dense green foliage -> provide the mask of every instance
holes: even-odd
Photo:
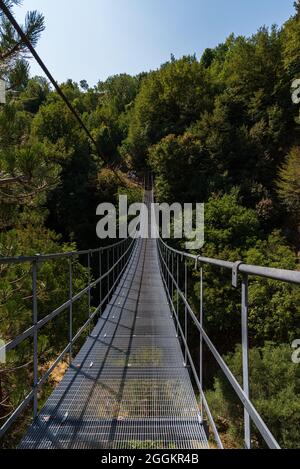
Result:
[[[299,147],[293,147],[290,152],[285,161],[279,173],[280,178],[277,183],[278,187],[279,196],[289,213],[293,215],[298,222],[300,215],[300,151]]]
[[[277,268],[296,269],[295,253],[279,232],[275,231],[263,240],[258,217],[253,209],[246,208],[238,203],[238,195],[235,191],[220,197],[213,197],[206,203],[205,231],[206,241],[203,251],[204,256],[235,261],[242,259],[248,264],[261,265]],[[272,340],[278,343],[291,341],[299,337],[300,331],[299,313],[300,299],[299,288],[286,284],[270,280],[260,279],[251,279],[249,291],[250,309],[249,323],[251,343],[257,345],[263,344],[265,340]],[[207,329],[215,343],[219,343],[220,333],[224,335],[219,346],[221,350],[228,351],[240,340],[240,304],[239,291],[232,290],[230,272],[210,266],[204,267],[205,322]],[[195,273],[195,284],[194,289],[197,309],[199,291],[198,274]]]
[[[251,394],[253,403],[262,416],[268,423],[271,430],[283,447],[292,449],[299,448],[300,391],[300,369],[291,362],[291,348],[287,345],[279,345],[269,342],[263,347],[252,349],[250,353],[250,376]],[[218,416],[219,428],[228,435],[230,439],[241,447],[243,446],[243,411],[242,407],[233,394],[232,389],[224,377],[220,375],[215,379],[215,392],[207,392],[207,398],[213,414]],[[238,380],[242,384],[242,354],[241,347],[237,347],[236,352],[225,357],[227,363]],[[262,443],[259,433],[253,424],[252,442],[254,447],[261,447]]]
[[[186,56],[177,60],[173,57],[157,70],[134,77],[124,74],[113,76],[91,88],[84,79],[78,84],[70,80],[60,86],[93,135],[101,152],[123,177],[124,188],[110,169],[106,168],[62,100],[43,77],[30,77],[26,49],[4,17],[0,15],[0,77],[7,83],[6,104],[0,106],[0,256],[28,255],[98,247],[100,243],[96,236],[96,206],[102,202],[115,202],[118,194],[128,193],[130,203],[141,198],[140,186],[133,181],[132,173],[150,169],[155,173],[156,199],[165,202],[205,202],[205,246],[197,254],[232,261],[242,260],[247,263],[294,270],[298,268],[297,252],[300,248],[300,142],[299,109],[291,100],[291,85],[300,75],[300,7],[297,1],[295,14],[282,27],[262,28],[250,38],[231,35],[215,48],[206,50],[199,61],[196,56]],[[300,336],[300,288],[269,280],[252,278],[249,285],[249,330],[251,350],[251,391],[253,399],[283,446],[299,448],[299,367],[291,362],[291,342]],[[240,293],[231,286],[230,273],[206,266],[204,270],[205,327],[237,375],[241,377],[240,326]],[[30,265],[9,267],[0,266],[0,338],[8,341],[31,324],[31,294]],[[31,343],[27,343],[8,356],[8,364],[0,369],[0,419],[11,413],[32,383]],[[41,318],[68,298],[67,262],[55,261],[40,266],[38,281],[39,314]],[[209,372],[209,398],[219,426],[240,444],[241,438],[241,411],[223,378],[217,376],[214,386]],[[61,317],[40,334],[41,368],[52,362],[67,342],[66,318]],[[35,47],[44,26],[44,17],[35,11],[27,14],[24,29]],[[86,284],[88,272],[78,258],[74,265],[74,287],[77,291]],[[199,303],[199,275],[195,271],[190,280],[190,300],[197,310]],[[78,302],[75,329],[79,327],[86,315],[86,307]],[[254,433],[254,444],[261,445],[258,435]],[[195,339],[193,354],[198,352],[198,343]],[[19,1],[6,1],[11,8]],[[24,365],[16,374],[10,371]]]

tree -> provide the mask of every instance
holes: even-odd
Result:
[[[152,72],[142,81],[141,88],[136,100],[132,114],[126,143],[127,149],[137,166],[143,167],[147,158],[147,151],[150,146],[157,143],[168,134],[180,135],[209,105],[209,84],[207,80],[205,68],[194,57],[188,56],[181,59],[164,64],[157,72]]]
[[[241,205],[237,191],[219,197],[211,197],[205,206],[205,243],[203,249],[195,254],[234,262],[240,260],[247,264],[292,270],[297,268],[295,254],[279,231],[275,231],[264,239],[256,212]],[[251,344],[258,345],[263,345],[266,340],[272,340],[278,344],[296,339],[300,335],[299,318],[300,293],[298,288],[292,285],[276,281],[249,277],[249,331]],[[231,273],[226,269],[217,269],[207,264],[204,268],[205,314],[205,326],[215,343],[221,343],[221,349],[225,351],[232,350],[232,346],[240,342],[240,293],[231,286]],[[195,274],[194,292],[195,298],[195,306],[199,304],[199,276]]]
[[[125,111],[127,106],[133,102],[136,98],[139,87],[139,83],[138,79],[127,74],[121,74],[119,75],[111,76],[104,82],[99,82],[97,86],[97,91],[103,94],[102,105],[106,106],[111,107],[116,114],[120,114]]]
[[[0,218],[0,226],[4,228],[14,226],[18,217],[18,213],[28,209],[36,209],[45,201],[46,193],[59,183],[59,176],[61,169],[61,163],[67,153],[63,141],[53,142],[46,138],[40,139],[32,132],[32,116],[23,110],[21,101],[17,100],[8,102],[0,111],[0,140],[1,144],[0,157],[0,197],[1,201]]]
[[[300,311],[300,292],[297,286],[283,282],[266,279],[252,278],[249,282],[249,326],[251,342],[256,345],[261,345],[267,340],[271,340],[277,344],[291,342],[299,337],[300,331],[299,317]],[[293,250],[288,244],[279,231],[274,231],[266,240],[258,239],[255,245],[247,253],[245,257],[245,262],[251,265],[263,265],[267,267],[278,268],[290,270],[297,270],[297,264],[295,254]]]
[[[211,162],[203,148],[199,139],[191,133],[187,132],[181,136],[169,135],[161,140],[160,142],[149,149],[149,164],[157,176],[155,182],[156,196],[160,201],[172,203],[174,200],[186,203],[196,200],[201,201],[205,201],[211,189],[210,181],[213,170]]]
[[[300,447],[299,439],[300,411],[300,390],[299,386],[300,380],[300,368],[291,361],[292,350],[289,344],[283,344],[279,345],[269,342],[262,347],[250,349],[250,390],[251,400],[281,446],[286,449],[295,449]],[[229,437],[237,447],[243,447],[243,411],[241,403],[235,395],[226,377],[219,372],[214,384],[214,391],[208,391],[206,395],[211,411],[221,431]],[[225,357],[226,363],[242,385],[242,349],[239,345],[234,352]],[[251,441],[254,448],[265,447],[262,438],[253,424]]]
[[[279,178],[277,182],[278,192],[280,198],[282,202],[285,206],[289,213],[291,213],[295,218],[299,220],[300,214],[300,147],[293,147],[287,157],[279,172]]]
[[[23,61],[28,55],[28,51],[27,46],[19,36],[9,21],[1,10],[0,15],[0,72],[3,78],[8,78],[11,70],[21,58]],[[22,30],[34,47],[37,45],[40,36],[45,27],[44,22],[44,16],[36,11],[31,11],[26,14],[24,26],[22,26]],[[11,10],[14,5],[20,4],[21,0],[6,0],[6,4]]]
[[[39,111],[40,107],[46,100],[50,92],[50,87],[49,83],[46,79],[42,77],[37,76],[30,79],[27,84],[26,88],[20,93],[19,98],[25,111],[26,111],[34,115]]]
[[[298,46],[300,38],[300,28],[299,1],[295,5],[296,11],[296,15],[288,20],[284,26],[282,40],[283,38],[283,50],[284,64],[285,68],[288,73],[290,78],[294,78],[294,76],[300,72],[300,61],[299,57]]]
[[[85,91],[87,91],[89,88],[88,82],[85,80],[81,80],[80,83],[80,87]]]
[[[0,119],[1,123],[0,134],[1,149],[0,166],[0,186],[6,186],[18,184],[19,186],[25,182],[26,176],[21,174],[12,163],[12,157],[16,160],[13,149],[14,145],[21,145],[21,140],[24,141],[24,130],[28,131],[29,125],[29,120],[14,101],[9,93],[8,105],[2,109]],[[24,90],[27,85],[29,77],[29,66],[26,60],[28,53],[27,46],[19,36],[9,21],[1,10],[0,15],[0,77],[7,81],[8,90],[15,93]],[[27,13],[25,20],[25,24],[22,28],[24,32],[33,45],[36,46],[41,33],[44,29],[44,16],[36,11],[32,11]],[[20,0],[6,0],[6,6],[11,9],[15,5],[19,4]],[[17,131],[13,136],[13,130]],[[10,169],[14,168],[14,174]]]
[[[132,77],[126,74],[120,74],[109,78],[104,82],[99,82],[94,91],[97,100],[94,112],[90,112],[86,113],[86,117],[89,127],[93,130],[94,136],[100,149],[115,165],[121,163],[119,148],[123,141],[127,136],[130,112],[139,88],[139,79],[136,77]],[[123,160],[125,164],[126,155]]]
[[[256,244],[257,240],[261,235],[260,227],[256,212],[254,210],[243,207],[239,199],[238,192],[235,188],[230,194],[212,196],[205,205],[205,243],[202,249],[194,254],[233,262],[246,259],[247,251]],[[220,269],[206,264],[204,268],[204,283],[205,301],[204,305],[205,315],[205,328],[215,344],[219,344],[219,349],[225,353],[232,349],[240,340],[240,292],[232,287],[231,271],[224,269]],[[197,310],[199,303],[199,274],[194,272],[194,296],[193,301]]]
[[[32,285],[29,264],[16,264],[11,266],[5,265],[0,265],[0,303],[1,307],[0,338],[8,342],[32,326]],[[4,423],[6,415],[11,415],[32,386],[32,343],[30,339],[25,341],[12,351],[8,352],[5,364],[0,364],[0,418]],[[59,236],[42,226],[43,219],[31,212],[26,226],[0,233],[0,256],[7,256],[34,255],[38,253],[50,253],[71,251],[76,250],[76,244],[62,244]],[[38,298],[39,320],[65,302],[69,294],[68,280],[69,268],[67,259],[59,259],[40,264],[38,270],[37,294]],[[60,352],[65,349],[68,339],[69,328],[67,319],[68,311],[60,315],[39,331],[38,345],[39,361],[39,370],[49,368],[57,358]],[[88,283],[88,271],[74,258],[73,263],[74,281],[73,286],[75,291],[81,291]],[[86,302],[83,298],[74,304],[73,331],[76,333],[86,320]]]
[[[212,65],[214,58],[215,60],[215,52],[214,50],[210,48],[206,48],[202,55],[201,59],[201,63],[206,67],[204,68],[208,68]]]

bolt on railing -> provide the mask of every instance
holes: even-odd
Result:
[[[39,391],[62,360],[68,355],[70,365],[73,358],[73,346],[87,328],[90,334],[92,322],[96,317],[101,315],[104,306],[108,303],[122,276],[131,258],[136,239],[128,238],[113,245],[92,250],[81,251],[58,254],[41,255],[22,257],[0,258],[0,265],[16,265],[30,263],[32,274],[32,325],[26,330],[0,347],[0,356],[5,355],[29,338],[33,338],[33,383],[29,393],[9,416],[0,429],[0,438],[2,438],[11,426],[32,401],[33,403],[33,418],[38,416],[38,395]],[[38,268],[42,263],[59,259],[68,259],[68,265],[69,297],[67,301],[42,319],[38,319]],[[68,344],[40,379],[39,375],[38,336],[41,329],[65,311],[69,311]],[[74,294],[74,276],[73,267],[74,259],[80,256],[86,256],[86,260],[88,280],[88,285],[79,292]],[[81,299],[84,295],[88,295],[88,319],[74,335],[73,330],[73,305]],[[98,255],[99,276],[96,280],[92,280],[91,269],[91,258]],[[92,298],[91,291],[99,285],[99,304],[92,313]],[[106,255],[106,271],[103,273],[103,259]],[[117,250],[117,255],[115,258],[115,250]]]
[[[280,449],[280,446],[250,400],[249,375],[249,351],[248,328],[248,282],[249,276],[256,276],[300,285],[300,272],[246,265],[241,262],[234,263],[197,256],[174,249],[169,246],[158,236],[157,242],[161,273],[166,291],[172,310],[175,319],[177,334],[180,333],[184,348],[185,366],[189,361],[200,395],[200,412],[203,419],[203,410],[205,410],[219,448],[223,448],[223,446],[203,391],[203,342],[207,346],[230,383],[233,389],[243,405],[244,411],[244,442],[247,449],[251,449],[251,420],[255,425],[269,448]],[[236,379],[205,331],[204,324],[203,265],[210,265],[231,270],[233,287],[237,289],[239,275],[241,275],[241,319],[243,384],[242,388]],[[190,305],[188,299],[188,285],[187,266],[189,260],[194,262],[196,271],[200,267],[199,271],[200,281],[199,320]],[[199,373],[197,371],[188,346],[187,313],[200,334]],[[180,321],[179,298],[184,305],[184,326],[182,327]],[[180,262],[182,266],[184,286],[180,287]],[[176,264],[176,276],[174,270],[174,264]]]

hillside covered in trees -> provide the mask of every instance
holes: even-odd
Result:
[[[123,187],[112,170],[105,165],[61,99],[44,77],[31,77],[27,51],[4,17],[0,15],[0,78],[6,81],[6,104],[0,104],[0,255],[5,257],[95,248],[100,245],[96,235],[96,208],[100,202],[116,202],[119,191],[124,191],[135,201],[141,196],[140,188],[130,180],[129,173],[150,170],[154,172],[156,197],[161,202],[205,202],[205,245],[199,254],[209,257],[294,270],[299,269],[300,231],[300,107],[292,99],[292,84],[300,75],[300,1],[295,3],[295,14],[283,26],[263,27],[250,37],[231,35],[214,49],[206,49],[200,59],[195,56],[173,57],[157,70],[132,77],[125,74],[113,76],[92,87],[83,79],[79,84],[69,80],[60,86],[96,140],[99,149],[123,179]],[[250,305],[251,383],[253,401],[284,448],[300,447],[300,368],[291,362],[291,342],[300,337],[300,295],[299,288],[269,280],[253,280],[250,284]],[[223,273],[207,267],[205,271],[205,326],[237,375],[241,376],[240,343],[240,300]],[[25,275],[28,266],[0,266],[0,337],[7,341],[28,326],[31,316],[30,280]],[[222,377],[215,374],[207,356],[206,381],[208,396],[219,427],[226,437],[230,447],[241,442],[242,426],[241,411]],[[30,378],[30,370],[22,369],[15,374],[8,371],[31,360],[27,347],[9,357],[9,363],[0,369],[0,419],[4,418],[19,401]],[[39,291],[45,312],[52,310],[65,295],[65,272],[59,265],[46,263],[40,277]],[[58,336],[54,329],[39,338],[45,362],[51,362],[58,348],[62,347],[64,323]],[[42,14],[32,12],[27,15],[24,28],[34,46],[46,26]],[[86,279],[86,267],[78,262],[76,276],[79,288]],[[189,281],[194,285],[193,304],[199,301],[199,280],[196,276]],[[84,314],[84,305],[79,305],[77,318]],[[261,443],[254,429],[254,446]],[[195,340],[195,355],[199,349]],[[15,2],[7,2],[12,9]]]

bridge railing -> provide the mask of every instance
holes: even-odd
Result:
[[[250,399],[249,376],[249,350],[248,327],[248,280],[250,276],[261,277],[300,285],[300,272],[248,265],[241,262],[234,263],[192,255],[172,248],[159,237],[158,242],[158,249],[161,271],[165,287],[174,316],[178,331],[181,336],[184,348],[185,363],[190,364],[200,395],[202,417],[204,407],[212,428],[218,447],[223,448],[222,442],[220,438],[203,391],[203,347],[205,343],[243,405],[244,411],[244,442],[247,449],[251,449],[251,420],[255,425],[269,448],[276,449],[281,448]],[[229,269],[232,273],[232,287],[239,288],[239,277],[241,277],[241,321],[243,381],[243,386],[240,385],[206,332],[204,326],[204,320],[203,269],[203,265],[212,265],[218,268]],[[192,262],[194,269],[199,269],[200,285],[199,319],[188,302],[188,265]],[[188,346],[188,316],[200,334],[200,368],[198,373]],[[179,302],[184,305],[184,326],[180,324],[179,309]],[[180,272],[184,272],[184,286],[180,286]]]
[[[38,416],[38,394],[43,385],[47,382],[51,374],[67,355],[71,364],[73,355],[72,353],[74,344],[91,325],[94,319],[101,314],[103,308],[110,299],[124,272],[131,257],[136,239],[128,238],[115,244],[97,249],[64,253],[21,257],[0,258],[0,265],[11,265],[30,264],[32,292],[32,323],[30,327],[0,347],[0,357],[6,356],[8,352],[12,351],[30,337],[33,342],[33,379],[31,390],[11,413],[0,428],[0,437],[1,439],[11,426],[21,415],[31,402],[33,405],[33,417]],[[68,265],[68,285],[69,297],[67,301],[41,319],[39,319],[38,302],[38,276],[40,266],[44,263],[53,261],[66,258]],[[51,365],[49,369],[40,378],[39,371],[38,337],[41,330],[63,312],[69,313],[68,336],[69,340],[67,345]],[[85,257],[88,276],[88,283],[78,294],[73,292],[74,280],[74,261],[81,256]],[[88,318],[74,335],[73,331],[73,305],[82,299],[84,295],[88,295]],[[94,288],[99,288],[99,303],[96,307],[92,307],[92,292]],[[92,260],[98,264],[97,279],[92,279],[92,271],[91,264]]]

